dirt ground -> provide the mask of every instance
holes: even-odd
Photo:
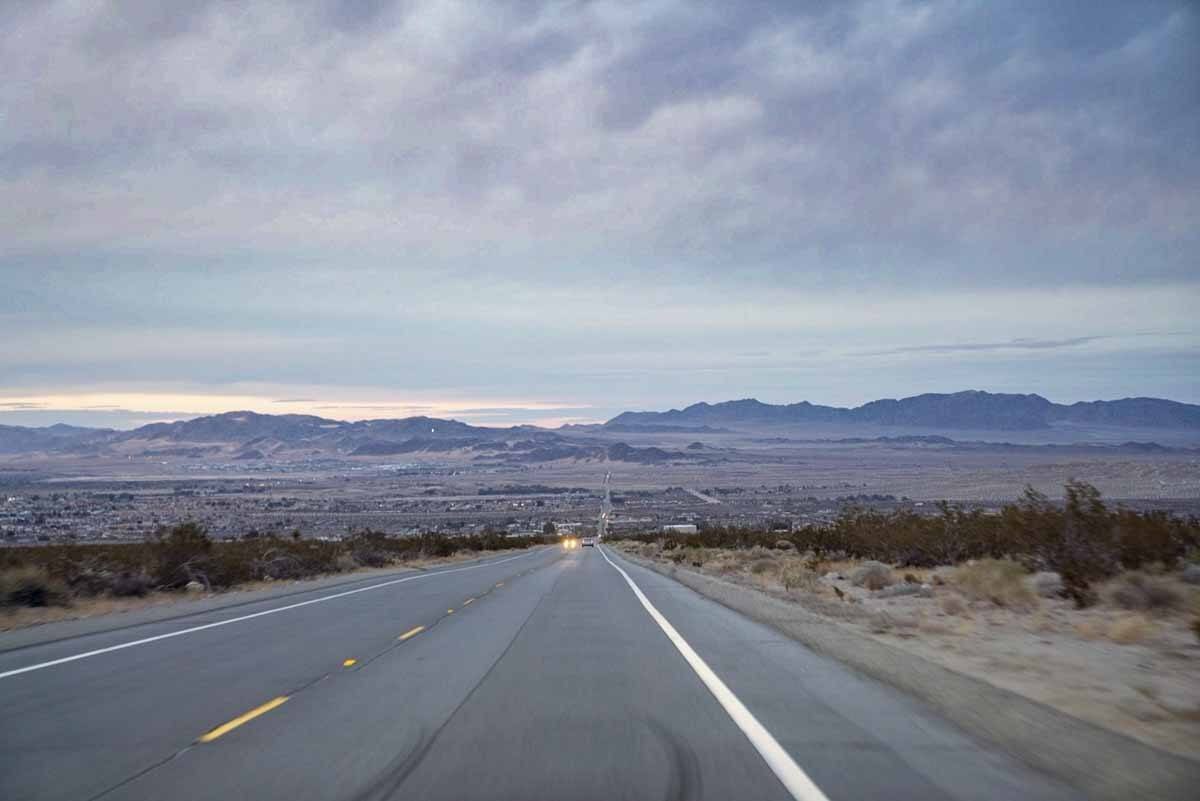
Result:
[[[718,576],[768,592],[836,620],[867,637],[880,639],[942,666],[1023,695],[1071,715],[1189,758],[1200,757],[1200,640],[1190,627],[1200,611],[1200,587],[1186,585],[1174,573],[1151,577],[1174,598],[1170,608],[1135,611],[1123,608],[1113,597],[1127,577],[1119,577],[1100,589],[1101,604],[1081,611],[1064,598],[1039,596],[1030,577],[1021,577],[1023,584],[988,600],[970,581],[970,574],[960,568],[890,570],[891,587],[872,592],[850,580],[860,565],[853,562],[814,562],[810,556],[759,548],[742,551],[711,549],[662,550],[658,545],[617,543],[640,556]],[[912,592],[887,598],[893,592]]]

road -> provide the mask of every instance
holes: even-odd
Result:
[[[1071,799],[1073,792],[972,740],[909,698],[865,678],[604,548],[566,551],[550,547],[402,577],[370,578],[350,585],[10,650],[0,655],[0,798],[9,799],[489,799],[888,799]]]

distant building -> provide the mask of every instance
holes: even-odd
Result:
[[[698,526],[694,524],[670,524],[662,526],[662,530],[664,533],[687,534],[693,534],[698,532]]]

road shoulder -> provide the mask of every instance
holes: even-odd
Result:
[[[620,558],[669,577],[700,594],[754,620],[764,623],[809,647],[922,700],[941,715],[974,736],[989,741],[1023,761],[1086,791],[1089,797],[1100,799],[1192,799],[1200,779],[1200,763],[1173,755],[1067,715],[1012,692],[947,669],[918,656],[861,635],[828,618],[755,590],[683,568],[671,568],[619,551]]]

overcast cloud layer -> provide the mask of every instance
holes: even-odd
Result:
[[[748,396],[852,404],[878,397],[969,388],[1039,392],[1058,401],[1154,394],[1200,403],[1200,12],[1192,2],[471,3],[464,2],[344,2],[0,3],[0,422],[134,422],[219,409],[224,402],[353,418],[429,411],[481,422],[589,420],[621,411]]]

